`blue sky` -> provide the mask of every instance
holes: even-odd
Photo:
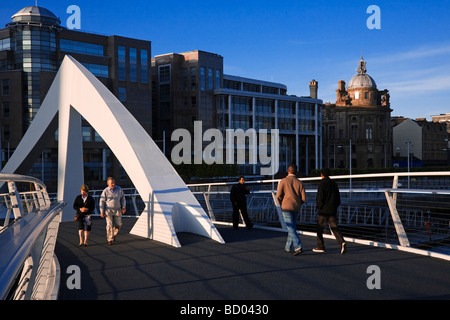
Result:
[[[172,52],[183,52],[193,50],[202,50],[219,54],[224,57],[224,73],[286,84],[288,88],[288,94],[309,95],[308,81],[315,78],[319,83],[319,97],[326,102],[334,102],[338,80],[349,81],[356,73],[357,64],[362,52],[367,63],[367,71],[375,80],[380,90],[390,89],[392,115],[415,118],[424,117],[431,120],[431,116],[450,112],[450,0],[416,1],[385,1],[377,0],[365,1],[283,0],[273,1],[237,0],[143,1],[100,1],[72,0],[68,1],[38,0],[38,5],[47,8],[61,19],[62,25],[66,26],[69,15],[66,10],[69,5],[78,5],[81,10],[81,30],[109,35],[118,35],[152,41],[152,56]],[[11,21],[11,16],[24,7],[35,4],[35,0],[22,0],[8,1],[2,0],[0,4],[0,22],[2,26]],[[377,5],[381,11],[381,29],[370,30],[365,23],[372,15],[365,12],[370,5]]]

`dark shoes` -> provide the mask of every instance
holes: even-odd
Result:
[[[341,252],[341,254],[345,254],[347,252],[346,243],[344,243],[346,242],[342,243],[341,248],[340,254]],[[324,253],[325,251],[325,249],[323,248],[315,248],[311,251],[318,253]]]

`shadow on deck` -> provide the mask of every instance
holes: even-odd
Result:
[[[55,251],[61,268],[60,300],[84,299],[89,300],[276,300],[356,299],[360,300],[387,299],[450,299],[449,262],[442,260],[394,250],[349,243],[347,255],[340,255],[337,241],[326,239],[327,253],[319,254],[311,251],[315,246],[315,237],[301,236],[304,252],[296,257],[284,252],[285,233],[254,228],[248,232],[245,228],[235,230],[227,226],[217,226],[226,243],[222,244],[200,236],[186,233],[178,233],[182,248],[176,248],[154,241],[128,234],[136,218],[123,218],[123,226],[114,245],[108,246],[106,242],[105,220],[94,218],[88,247],[79,247],[76,224],[72,222],[61,223]],[[66,269],[71,265],[77,265],[81,271],[81,289],[68,289],[66,283],[71,275]],[[381,289],[368,289],[367,282],[369,277],[368,266],[377,265],[381,272]]]

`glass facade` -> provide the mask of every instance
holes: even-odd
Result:
[[[108,66],[104,65],[95,64],[83,63],[81,64],[86,67],[92,74],[98,77],[104,77],[108,78],[109,76]]]
[[[83,42],[71,40],[64,39],[60,39],[60,50],[63,51],[67,52],[78,53],[87,55],[100,56],[104,56],[104,46],[102,45]]]
[[[144,49],[142,49],[140,50],[140,54],[141,78],[141,83],[148,83],[148,51]]]
[[[11,46],[15,53],[15,62],[16,67],[24,71],[24,119],[24,131],[28,128],[40,107],[41,101],[40,95],[41,91],[40,84],[40,71],[57,71],[56,46],[56,30],[49,28],[42,28],[34,26],[30,26],[26,25],[21,28],[14,29]]]
[[[118,96],[123,103],[134,114],[139,115],[138,119],[147,132],[151,132],[152,119],[150,98],[151,92],[151,51],[150,42],[122,37],[94,35],[61,27],[60,20],[49,11],[41,7],[30,6],[15,14],[2,32],[0,40],[0,71],[5,74],[0,81],[0,111],[2,118],[2,142],[7,141],[13,152],[36,115],[65,55],[72,55],[89,71]],[[84,119],[81,140],[85,143],[84,162],[86,183],[93,179],[97,180],[105,178],[102,172],[103,167],[104,141]],[[51,184],[49,188],[55,188],[54,184],[57,179],[57,152],[53,149],[46,149],[27,174],[41,178]],[[58,137],[56,132],[55,139],[48,140],[48,148],[54,148]],[[106,155],[108,174],[112,174],[112,164]],[[10,78],[7,72],[10,70],[14,71]],[[114,162],[114,171],[119,166]],[[21,121],[22,125],[18,126],[16,121]],[[133,103],[128,103],[132,95]],[[13,98],[3,98],[8,95]]]
[[[258,131],[262,129],[270,130],[279,129],[279,154],[280,172],[286,171],[289,164],[295,162],[307,174],[309,170],[320,167],[321,159],[321,128],[322,124],[321,113],[322,104],[317,104],[313,99],[289,96],[285,95],[286,89],[276,84],[272,88],[266,82],[249,79],[249,82],[239,81],[239,77],[225,76],[223,88],[216,92],[217,127],[223,131],[227,129],[240,129],[247,130],[252,128]],[[259,172],[260,165],[247,164],[239,166],[240,174],[255,174]]]
[[[0,51],[6,50],[10,50],[10,38],[5,38],[7,39],[0,39]]]
[[[136,48],[129,48],[129,81],[136,82],[137,80],[137,52]]]

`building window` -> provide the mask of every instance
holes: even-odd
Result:
[[[103,142],[103,140],[100,135],[99,135],[97,131],[94,130],[94,142]]]
[[[166,84],[162,84],[159,86],[160,88],[159,98],[161,102],[165,102],[170,101],[170,84],[168,83],[164,83]]]
[[[126,54],[125,47],[122,46],[118,46],[118,76],[119,80],[124,81],[126,80]]]
[[[148,83],[148,51],[144,49],[142,49],[140,50],[141,72],[141,83]]]
[[[190,70],[191,87],[191,91],[195,91],[197,90],[196,79],[196,67],[191,67]]]
[[[124,87],[120,87],[118,88],[119,90],[119,101],[124,102],[127,100],[126,92],[126,88]]]
[[[61,39],[60,42],[60,50],[63,51],[84,54],[89,55],[100,56],[104,56],[104,46],[102,45],[95,44],[76,41],[71,40]],[[25,43],[26,39],[25,41],[24,39],[24,45]]]
[[[82,127],[82,141],[85,142],[90,142],[91,140],[91,132],[90,127]]]
[[[0,42],[0,51],[6,50],[10,50],[10,38],[5,38],[7,39],[1,39]]]
[[[8,125],[4,125],[2,126],[3,130],[3,140],[5,141],[9,141],[10,139],[10,126]]]
[[[92,64],[86,63],[82,63],[82,65],[86,67],[92,74],[98,77],[104,77],[108,78],[109,77],[109,73],[108,66],[104,65]]]
[[[213,82],[214,81],[213,74],[213,70],[214,69],[208,68],[208,90],[212,90],[214,89]]]
[[[366,128],[366,139],[368,140],[372,140],[373,138],[373,130],[372,125],[368,125]]]
[[[4,102],[3,105],[3,118],[5,119],[10,117],[10,106],[9,102]]]
[[[2,82],[2,95],[5,96],[9,96],[10,94],[10,83],[9,79],[3,79]]]
[[[188,91],[188,82],[187,69],[185,68],[183,69],[182,70],[182,87],[184,91]]]
[[[359,93],[357,90],[355,93],[355,99],[359,99]]]
[[[171,77],[170,78],[171,66],[169,65],[162,65],[164,66],[159,66],[159,83],[170,83]]]
[[[358,137],[358,126],[356,125],[351,125],[351,139],[357,139]]]
[[[221,80],[220,82],[221,71],[217,69],[216,68],[215,75],[215,88],[218,89],[220,88],[220,86]]]
[[[137,49],[135,48],[129,48],[129,80],[135,82],[137,81]]]
[[[204,67],[200,67],[200,88],[203,92],[205,90],[206,86],[206,80],[205,69]]]
[[[330,126],[329,129],[329,139],[331,140],[335,140],[335,128],[334,126]]]

